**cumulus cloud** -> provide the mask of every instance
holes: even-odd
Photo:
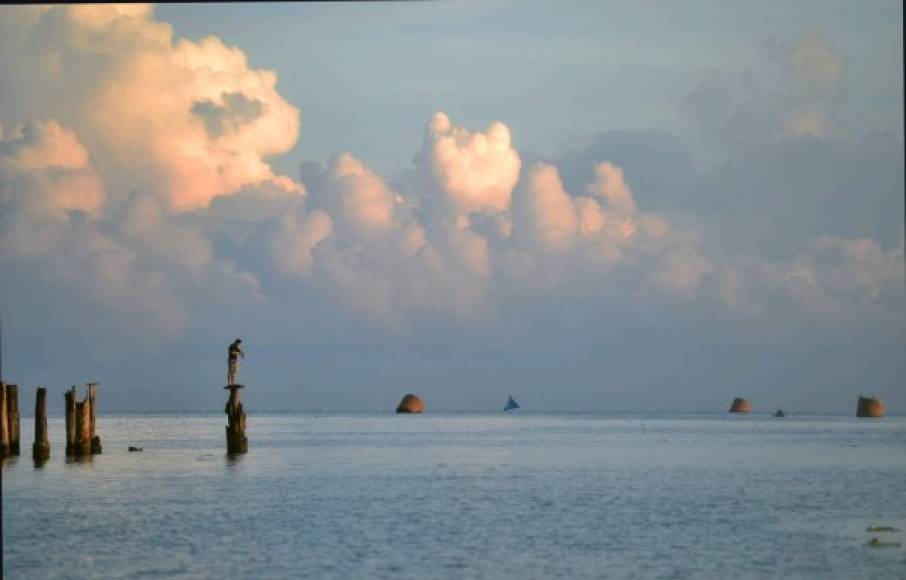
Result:
[[[305,203],[281,218],[279,227],[270,238],[270,253],[276,269],[283,275],[319,289],[367,319],[400,329],[412,313],[427,312],[472,316],[484,298],[483,279],[490,271],[487,241],[466,227],[439,228],[431,233],[419,219],[415,203],[390,187],[385,180],[347,152],[334,157],[325,169],[312,176]]]
[[[840,134],[839,111],[845,100],[846,61],[833,45],[825,31],[817,27],[808,27],[794,40],[779,40],[770,36],[763,44],[768,67],[758,76],[746,71],[739,80],[714,72],[706,76],[691,93],[682,100],[682,107],[697,126],[709,132],[722,144],[747,149],[763,146],[769,143],[805,137],[832,137]]]
[[[509,128],[499,122],[492,122],[484,132],[472,131],[460,126],[454,126],[446,114],[438,111],[427,124],[423,148],[415,159],[419,170],[429,184],[433,185],[441,192],[445,208],[456,216],[487,210],[503,211],[508,208],[513,189],[518,179],[521,166],[520,157],[512,146]]]
[[[333,227],[333,222],[329,215],[322,211],[316,210],[300,215],[295,212],[289,212],[281,220],[280,227],[275,233],[271,241],[271,249],[273,258],[277,268],[282,274],[292,277],[305,277],[311,270],[314,259],[312,253],[316,246],[329,236]]]
[[[169,25],[155,20],[150,6],[84,6],[10,8],[0,24],[2,55],[28,54],[31,67],[0,58],[3,131],[0,137],[0,255],[5,273],[21,271],[58,289],[53,300],[89,305],[159,336],[176,336],[189,322],[195,305],[211,302],[268,300],[268,275],[310,300],[331,302],[382,328],[403,329],[415,319],[476,322],[538,298],[561,297],[598,312],[621,304],[600,299],[614,291],[626,301],[702,302],[744,315],[789,312],[832,319],[859,308],[902,315],[903,243],[887,249],[867,236],[816,235],[796,254],[771,260],[741,251],[702,222],[655,204],[701,184],[684,149],[671,136],[656,132],[623,132],[598,141],[588,151],[551,162],[524,164],[506,124],[495,120],[482,129],[460,126],[441,111],[429,119],[408,180],[389,180],[349,153],[340,153],[321,168],[305,170],[305,184],[272,170],[266,158],[291,149],[300,129],[299,111],[277,92],[274,72],[251,68],[243,52],[212,37],[196,41],[175,38]],[[688,104],[716,112],[721,129],[762,144],[833,132],[835,110],[843,96],[845,63],[821,31],[809,31],[782,52],[784,82],[775,108],[739,96],[718,76],[709,77]],[[748,156],[732,180],[761,186],[780,171],[755,171]]]
[[[509,130],[500,122],[492,122],[486,134],[456,126],[443,112],[432,116],[423,148],[415,155],[414,173],[420,177],[396,192],[385,180],[347,153],[336,156],[324,169],[307,168],[307,197],[295,210],[283,216],[269,243],[274,267],[284,276],[317,288],[369,318],[396,326],[418,313],[453,317],[487,316],[509,296],[556,292],[579,279],[629,284],[632,279],[648,280],[637,291],[656,290],[691,300],[698,289],[701,277],[712,270],[710,262],[700,254],[697,232],[652,212],[640,210],[620,167],[606,160],[590,165],[592,180],[582,188],[587,195],[575,195],[565,189],[556,166],[545,162],[531,165],[519,179],[521,162],[509,140]]]
[[[578,220],[572,197],[564,190],[556,168],[548,164],[539,164],[530,168],[524,186],[520,190],[514,210],[516,236],[525,235],[527,239],[536,243],[539,247],[555,250],[566,249],[573,241],[577,232]]]
[[[8,135],[5,139],[0,136],[0,173],[4,178],[0,195],[5,203],[27,208],[31,212],[46,215],[60,215],[69,210],[77,210],[92,214],[98,213],[104,200],[104,189],[85,148],[72,131],[63,127],[54,120],[34,119],[23,126],[14,134]]]
[[[214,36],[195,42],[185,39],[174,40],[171,26],[154,20],[149,5],[77,5],[5,10],[6,29],[18,25],[18,30],[0,40],[4,55],[29,55],[30,67],[7,61],[0,66],[4,81],[0,99],[12,103],[7,114],[20,122],[37,115],[53,118],[74,129],[95,157],[105,160],[99,170],[112,195],[124,195],[132,189],[141,189],[159,197],[170,211],[183,211],[206,207],[213,198],[276,178],[265,157],[289,150],[297,140],[300,123],[299,111],[284,100],[276,90],[276,73],[250,67],[242,50],[227,46]]]

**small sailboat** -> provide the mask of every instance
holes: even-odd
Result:
[[[504,411],[509,411],[511,410],[520,408],[520,405],[514,400],[512,396],[509,396]]]

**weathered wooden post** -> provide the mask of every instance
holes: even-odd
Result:
[[[225,407],[225,412],[228,416],[228,425],[226,427],[227,454],[239,454],[246,453],[248,449],[248,441],[245,435],[246,417],[242,404],[240,400],[239,391],[244,386],[233,384],[223,388],[230,390],[230,395]]]
[[[47,388],[38,387],[36,394],[35,417],[35,438],[33,446],[33,457],[36,461],[40,461],[48,459],[50,455],[50,447],[48,439],[47,416],[46,402],[47,396]]]
[[[7,457],[9,454],[9,436],[7,410],[6,399],[6,387],[5,383],[0,382],[0,459]]]
[[[72,388],[64,393],[65,401],[65,415],[66,437],[66,456],[74,455],[75,445],[76,423],[76,387],[72,385]]]
[[[91,427],[90,420],[90,406],[87,399],[80,402],[76,401],[75,422],[75,443],[74,454],[78,456],[91,455],[91,440],[90,431]]]
[[[67,442],[66,455],[71,456],[84,456],[101,453],[100,439],[95,433],[95,427],[94,423],[95,415],[94,409],[95,407],[94,384],[89,384],[88,391],[84,400],[80,402],[76,399],[77,395],[75,386],[65,393],[66,407],[66,426]]]
[[[95,431],[96,427],[96,398],[95,387],[97,383],[88,383],[87,388],[87,400],[90,406],[90,430],[91,454],[98,454],[102,453],[102,450],[99,436],[97,436]]]
[[[7,424],[9,443],[9,455],[20,455],[20,441],[21,437],[20,420],[18,401],[18,385],[6,385],[6,402]]]

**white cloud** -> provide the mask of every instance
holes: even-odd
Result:
[[[206,207],[213,198],[276,178],[265,158],[289,150],[297,140],[300,122],[298,110],[283,99],[276,90],[276,73],[250,68],[243,52],[210,36],[198,42],[182,39],[174,42],[171,26],[154,20],[149,5],[78,5],[46,7],[39,11],[15,8],[4,10],[4,19],[22,29],[0,41],[4,85],[0,92],[0,100],[12,103],[5,112],[22,120],[36,116],[51,117],[74,129],[95,157],[104,161],[99,170],[111,194],[123,198],[130,189],[142,189],[160,198],[169,210],[182,211]],[[28,54],[29,67],[9,61]]]
[[[428,183],[432,183],[442,192],[443,206],[455,216],[488,210],[504,211],[509,207],[512,191],[518,179],[521,166],[519,155],[512,146],[510,132],[506,126],[498,122],[491,123],[484,132],[472,131],[460,126],[454,126],[449,118],[441,111],[432,117],[427,126],[423,148],[417,157],[418,168]]]

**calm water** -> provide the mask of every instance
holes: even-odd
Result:
[[[906,531],[872,535],[865,527],[882,524],[906,530],[906,417],[865,420],[827,416],[749,417],[721,415],[429,414],[418,416],[355,414],[252,414],[248,420],[249,454],[233,462],[224,457],[223,415],[102,415],[98,422],[105,453],[86,463],[67,463],[62,455],[63,419],[51,417],[52,459],[40,469],[30,459],[32,419],[23,420],[24,456],[3,465],[3,562],[5,578],[525,578],[906,578]],[[870,537],[899,542],[903,547],[867,548]],[[127,453],[127,445],[143,446],[143,453]]]

